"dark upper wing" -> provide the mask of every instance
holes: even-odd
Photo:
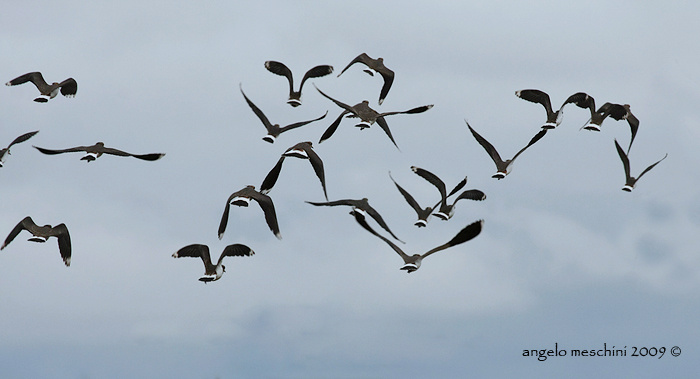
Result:
[[[396,147],[396,148],[400,150],[394,139],[387,123],[383,116],[380,116],[376,118],[376,122],[389,138]]]
[[[626,154],[617,141],[615,139],[615,145],[618,153],[623,164],[624,169],[625,173],[626,179],[629,179],[631,177],[630,170],[630,165],[629,160]]]
[[[520,98],[534,103],[538,103],[543,105],[546,110],[548,114],[553,112],[551,104],[549,95],[541,90],[533,89],[526,89],[524,90],[520,90],[515,92],[516,96]]]
[[[369,62],[373,60],[365,53],[362,53],[359,55],[350,62],[338,75],[338,78],[343,73],[351,66],[356,63],[362,63],[368,66],[369,66]]]
[[[514,156],[511,160],[514,160],[523,152],[529,147],[538,141],[546,134],[547,130],[548,129],[543,129],[535,135],[526,146],[519,151]]]
[[[61,89],[61,94],[67,97],[71,97],[76,95],[77,91],[77,83],[73,78],[69,78],[58,84]]]
[[[269,193],[270,191],[276,183],[280,174],[283,162],[284,162],[285,156],[281,156],[276,164],[266,176],[263,181],[260,188],[260,193],[265,194]]]
[[[320,120],[326,117],[326,116],[328,112],[327,110],[325,114],[320,117],[311,120],[298,122],[288,125],[284,127],[280,128],[279,132],[281,133],[286,131],[300,127],[312,122]]]
[[[467,122],[467,125],[472,134],[479,144],[485,149],[492,159],[497,165],[503,162],[500,156],[494,147],[484,138],[475,131]]]
[[[667,153],[664,157],[655,163],[649,166],[644,170],[641,172],[637,178],[638,181],[643,175],[654,167],[666,158],[668,154]]]
[[[58,241],[59,251],[64,262],[66,266],[70,266],[71,260],[72,249],[71,245],[71,241],[69,232],[65,224],[62,223],[57,225],[51,229],[51,235],[57,237]]]
[[[17,144],[25,141],[32,137],[40,131],[32,131],[34,132],[29,132],[22,135],[18,137],[9,144],[8,149],[15,144]]]
[[[319,141],[319,143],[323,142],[329,138],[334,134],[342,120],[343,116],[351,112],[344,110],[338,117],[326,130],[322,135]]]
[[[293,89],[293,79],[291,70],[287,66],[280,62],[274,61],[266,61],[264,65],[267,70],[277,75],[283,76],[287,78],[289,83],[290,94],[294,92]]]
[[[225,256],[251,256],[255,254],[253,250],[247,246],[242,244],[234,244],[226,246],[219,259],[218,262],[220,264]]]
[[[326,188],[324,167],[323,163],[321,159],[318,155],[312,148],[310,145],[304,145],[304,150],[305,150],[313,169],[316,175],[321,182],[324,193],[326,200],[328,200]]]
[[[562,104],[561,109],[567,104],[572,103],[581,108],[588,108],[591,114],[595,113],[595,103],[594,98],[587,94],[583,92],[579,92],[572,95]]]
[[[27,230],[31,232],[37,228],[37,226],[33,221],[29,215],[23,219],[14,227],[5,240],[3,244],[0,248],[0,250],[4,249],[22,230]]]
[[[249,99],[245,94],[242,89],[242,87],[239,83],[239,86],[240,90],[244,97],[244,98],[249,106],[258,117],[264,125],[268,131],[268,132],[272,129],[272,125],[268,119],[258,107],[251,101]]]
[[[209,249],[207,245],[199,244],[192,244],[182,248],[172,255],[172,256],[176,258],[183,257],[190,257],[201,258],[204,264],[206,270],[212,266]]]
[[[454,237],[447,243],[437,247],[430,250],[421,256],[424,258],[433,253],[468,241],[474,238],[480,234],[484,221],[485,220],[479,220],[469,225],[464,228]]]
[[[233,198],[231,197],[230,196],[226,203],[225,207],[220,223],[218,230],[218,238],[221,240],[225,232],[227,225],[229,216],[230,206],[230,200]]]
[[[88,147],[84,146],[75,147],[66,149],[56,150],[48,149],[35,146],[32,146],[41,152],[48,155],[52,155],[70,152],[74,152],[87,151]]]
[[[315,206],[336,206],[340,205],[351,206],[355,207],[361,204],[356,200],[348,199],[342,199],[340,200],[325,202],[314,202],[306,201],[306,202]]]
[[[366,220],[364,216],[361,212],[353,211],[351,213],[355,218],[358,223],[366,230],[384,241],[389,245],[405,260],[408,256],[396,245],[391,241],[385,237],[379,234],[370,227]]]
[[[259,204],[264,213],[267,224],[270,229],[278,239],[282,239],[278,224],[275,210],[274,205],[271,198],[266,195],[256,191],[251,198]]]
[[[132,157],[148,161],[153,161],[157,160],[161,158],[166,154],[164,153],[150,153],[148,154],[130,154]]]
[[[435,175],[427,170],[415,166],[411,166],[412,171],[432,184],[439,190],[441,197],[441,203],[445,205],[447,196],[445,183]]]
[[[389,175],[391,179],[394,183],[397,188],[402,195],[412,208],[413,208],[419,215],[422,210],[422,209],[415,199],[394,180],[390,173],[389,174]]]
[[[430,105],[426,105],[413,108],[406,111],[396,111],[381,113],[380,116],[385,116],[399,114],[413,114],[422,113],[430,109],[435,105],[431,104]]]
[[[394,72],[382,65],[382,68],[378,71],[382,76],[384,80],[384,83],[381,89],[378,104],[381,105],[386,97],[393,83],[394,79]]]
[[[631,130],[631,137],[627,152],[629,153],[630,150],[637,133],[639,125],[639,120],[633,115],[629,109],[629,106],[625,106],[627,109],[627,113],[625,117],[627,120]]]
[[[449,194],[447,194],[447,197],[449,197],[456,193],[456,192],[460,190],[466,185],[467,181],[467,177],[465,175],[465,178],[461,181],[451,190]]]
[[[325,97],[329,99],[335,103],[335,104],[349,112],[350,112],[356,115],[356,112],[354,108],[346,104],[332,98],[324,93],[314,85],[314,87]]]
[[[472,190],[467,190],[463,192],[455,199],[454,203],[462,199],[468,199],[477,201],[481,201],[486,199],[486,195],[482,191],[475,189],[470,189]]]
[[[329,65],[320,65],[314,67],[306,72],[300,84],[299,89],[300,93],[304,84],[307,79],[312,78],[322,77],[331,74],[333,71],[333,67]]]
[[[368,204],[363,205],[362,209],[369,215],[384,229],[394,238],[399,241],[403,243],[403,241],[396,236],[390,229],[383,219],[381,215],[372,207]]]
[[[31,72],[20,76],[6,83],[6,85],[11,86],[22,84],[31,81],[42,93],[48,86],[48,85],[40,72]]]

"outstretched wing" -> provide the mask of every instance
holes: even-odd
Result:
[[[276,183],[280,174],[283,162],[284,162],[285,156],[281,156],[276,164],[266,176],[263,181],[260,188],[260,193],[265,194],[269,193],[270,191]]]
[[[69,232],[65,224],[62,223],[57,225],[51,229],[51,236],[57,237],[58,241],[59,251],[63,260],[65,265],[69,267],[71,262],[72,246]]]
[[[369,68],[370,62],[373,60],[365,53],[361,53],[361,54],[354,58],[338,75],[338,77],[354,64],[357,63],[362,63],[368,66]]]
[[[199,244],[191,244],[180,249],[172,255],[175,258],[184,257],[188,257],[201,258],[205,266],[205,270],[209,269],[212,265],[209,249],[207,245]]]
[[[333,67],[329,65],[320,65],[314,67],[306,72],[300,84],[299,91],[300,93],[304,84],[307,79],[312,78],[322,77],[331,74],[333,71]]]
[[[618,153],[623,164],[624,169],[626,178],[627,182],[631,176],[630,171],[630,165],[629,160],[626,154],[617,141],[615,139],[615,145]]]
[[[405,262],[408,257],[400,248],[391,241],[385,237],[379,234],[370,227],[366,220],[364,216],[361,212],[353,211],[351,213],[355,218],[358,223],[367,231],[381,239],[394,249],[401,257]]]
[[[17,144],[25,141],[32,137],[40,131],[32,131],[34,132],[29,132],[22,135],[18,137],[9,144],[8,149],[15,144]]]
[[[546,134],[547,130],[548,129],[542,129],[531,139],[527,145],[515,154],[511,161],[513,161],[522,153],[528,148],[538,141]]]
[[[344,110],[338,117],[326,130],[321,137],[319,141],[319,144],[331,137],[334,134],[342,120],[343,116],[351,112]]]
[[[37,88],[41,92],[46,92],[44,91],[48,86],[48,85],[40,72],[31,72],[20,76],[6,83],[6,85],[11,86],[19,85],[25,83],[29,81],[33,83]]]
[[[314,85],[314,86],[322,95],[335,103],[335,104],[349,112],[355,115],[357,115],[355,109],[352,107],[333,98],[327,95],[319,89]]]
[[[395,181],[391,175],[389,171],[389,175],[391,179],[392,180],[399,191],[408,203],[416,212],[419,216],[422,209],[420,206],[410,193],[409,193],[404,189],[397,183]]]
[[[474,238],[480,234],[484,221],[485,220],[479,220],[469,225],[464,228],[454,237],[448,242],[444,244],[430,250],[421,256],[424,258],[435,252],[443,250],[450,247],[455,246],[468,241]]]
[[[37,226],[29,215],[23,219],[14,227],[5,240],[3,244],[0,248],[0,250],[4,249],[9,243],[13,241],[16,236],[23,230],[27,230],[31,232],[37,228]]]
[[[427,170],[415,166],[411,166],[411,170],[418,175],[432,184],[437,188],[440,193],[441,197],[441,202],[443,205],[446,204],[446,200],[447,196],[445,183],[435,175]]]
[[[638,181],[645,173],[649,171],[659,163],[664,160],[667,156],[668,155],[667,153],[664,157],[655,163],[649,166],[644,170],[643,170],[637,178]]]
[[[399,114],[413,114],[422,113],[430,109],[435,105],[432,104],[428,104],[430,105],[425,105],[413,108],[406,111],[396,111],[381,113],[380,116],[385,116]]]
[[[246,96],[242,89],[242,87],[239,83],[239,87],[241,92],[244,97],[244,98],[249,106],[265,126],[267,131],[270,132],[272,128],[272,125],[268,119],[260,109]]]
[[[376,122],[385,133],[390,139],[397,149],[401,150],[400,149],[396,143],[394,139],[387,123],[383,116],[380,116],[376,118]]]
[[[87,151],[88,147],[84,146],[80,146],[71,148],[56,150],[43,148],[35,146],[32,146],[44,154],[50,155],[54,155],[59,154],[70,152],[76,152]]]
[[[221,264],[224,257],[229,256],[233,257],[234,256],[251,256],[255,254],[253,250],[247,246],[242,244],[234,244],[226,246],[219,259],[217,264]]]
[[[287,66],[280,62],[274,61],[266,61],[264,65],[267,70],[277,75],[283,76],[287,78],[288,82],[289,82],[290,94],[294,92],[293,87],[293,79],[291,70]]]
[[[466,199],[478,201],[482,201],[486,199],[486,197],[485,193],[479,190],[475,189],[470,189],[472,190],[467,190],[463,192],[455,199],[454,203],[462,199]]]
[[[469,129],[474,137],[477,141],[487,152],[491,157],[494,162],[497,166],[503,163],[503,161],[498,153],[494,147],[484,138],[475,131],[465,120]]]
[[[548,94],[540,90],[534,89],[527,89],[523,90],[515,91],[515,95],[520,98],[534,103],[538,103],[543,105],[548,114],[553,113],[550,98]]]
[[[284,127],[280,128],[279,133],[280,133],[293,129],[300,127],[312,122],[320,120],[326,117],[326,116],[328,112],[327,110],[326,113],[320,117],[311,120],[298,122],[288,125]]]

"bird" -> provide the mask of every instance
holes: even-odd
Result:
[[[354,216],[357,222],[367,231],[383,240],[393,248],[403,260],[404,264],[399,270],[404,270],[408,273],[414,272],[420,268],[423,259],[434,253],[468,241],[479,235],[483,226],[484,220],[479,220],[468,225],[464,228],[448,242],[432,249],[423,254],[415,254],[410,256],[405,253],[395,244],[385,237],[374,231],[367,223],[363,214],[359,212],[351,212]]]
[[[430,207],[422,208],[417,202],[414,197],[399,185],[393,178],[389,171],[389,176],[394,183],[397,188],[404,198],[408,203],[415,211],[417,213],[418,219],[414,224],[415,226],[419,227],[427,227],[428,220],[433,211],[434,207]]]
[[[380,113],[369,107],[369,101],[365,100],[353,106],[348,105],[332,98],[324,93],[317,87],[316,88],[321,94],[332,101],[344,110],[323,134],[318,143],[320,143],[330,138],[337,129],[341,121],[343,116],[349,114],[348,117],[354,117],[360,119],[359,123],[355,125],[361,130],[369,127],[376,122],[387,135],[395,146],[398,147],[384,118],[386,116],[398,114],[413,114],[425,112],[433,107],[433,104],[421,106],[405,111],[397,111]]]
[[[280,62],[274,61],[266,61],[264,65],[266,69],[274,74],[286,77],[289,83],[289,98],[287,102],[289,104],[293,107],[297,107],[301,105],[301,92],[305,81],[310,78],[316,78],[325,76],[331,74],[333,71],[333,67],[329,65],[320,65],[312,68],[306,72],[300,84],[298,91],[294,91],[293,78],[291,70],[287,66]]]
[[[432,208],[434,209],[440,204],[440,209],[432,214],[443,220],[449,220],[454,214],[456,203],[462,199],[467,199],[481,201],[486,199],[486,195],[482,191],[475,189],[467,190],[463,192],[456,198],[452,204],[447,204],[447,199],[463,188],[467,182],[467,176],[453,188],[449,194],[447,194],[444,182],[434,174],[424,169],[415,166],[411,166],[411,170],[435,186],[441,194],[441,200]]]
[[[31,72],[20,76],[6,83],[7,86],[13,86],[22,84],[28,82],[32,82],[37,88],[40,91],[41,95],[33,100],[36,102],[44,103],[57,96],[59,89],[62,95],[66,97],[74,97],[77,92],[77,83],[75,79],[69,78],[59,83],[55,82],[49,85],[44,79],[40,72]]]
[[[14,145],[25,141],[32,137],[40,131],[32,131],[34,132],[29,132],[22,135],[18,137],[10,143],[7,147],[7,148],[0,149],[0,167],[3,167],[7,155],[10,155],[10,148]]]
[[[520,98],[531,102],[543,105],[547,114],[547,121],[543,124],[542,129],[555,129],[562,121],[564,105],[577,101],[586,96],[588,96],[584,93],[580,92],[570,96],[561,106],[557,111],[553,111],[549,95],[541,90],[533,89],[516,90],[515,95]]]
[[[581,95],[572,102],[580,108],[589,109],[591,117],[587,123],[581,128],[587,130],[600,132],[603,121],[609,116],[617,121],[626,120],[630,128],[631,136],[627,151],[628,155],[639,128],[639,121],[631,112],[629,104],[616,104],[607,102],[596,110],[595,105],[595,101],[593,97],[584,93],[579,93],[571,96]]]
[[[367,66],[369,68],[362,70],[374,77],[374,73],[378,73],[383,77],[384,83],[379,96],[378,104],[382,105],[391,87],[394,80],[395,73],[383,64],[383,58],[371,59],[366,53],[362,53],[352,60],[338,75],[338,77],[343,73],[351,66],[356,63],[361,63]]]
[[[230,206],[235,205],[241,207],[247,207],[252,199],[256,201],[262,210],[263,210],[266,222],[269,228],[277,238],[281,240],[282,238],[279,228],[273,201],[270,197],[256,190],[254,185],[248,185],[242,189],[231,194],[228,199],[223,213],[218,231],[218,238],[222,239],[227,226],[229,216]]]
[[[327,112],[322,116],[318,118],[311,120],[293,123],[283,127],[280,127],[279,124],[272,124],[260,109],[246,96],[241,87],[240,88],[241,92],[243,95],[247,103],[253,111],[263,123],[266,129],[268,134],[262,138],[265,142],[274,143],[276,139],[280,134],[289,130],[297,128],[310,123],[316,121],[323,119],[327,114]]]
[[[69,232],[64,222],[55,226],[48,225],[40,226],[36,225],[30,216],[27,216],[16,225],[9,234],[0,248],[2,251],[22,230],[26,230],[33,235],[28,241],[43,243],[47,241],[49,237],[56,237],[58,241],[59,252],[66,266],[69,267],[71,263],[71,241]]]
[[[351,215],[354,211],[368,214],[372,218],[395,239],[403,243],[390,229],[381,216],[369,203],[367,198],[363,198],[359,200],[353,199],[344,199],[327,202],[315,202],[305,201],[308,203],[315,206],[334,206],[343,205],[352,207]]]
[[[542,129],[532,138],[528,144],[517,153],[510,160],[503,161],[494,147],[485,139],[474,130],[467,122],[467,126],[477,141],[487,152],[490,155],[496,166],[497,170],[496,174],[493,175],[492,178],[503,179],[511,172],[513,163],[515,159],[529,147],[541,139],[546,133],[548,129]]]
[[[224,272],[226,272],[225,267],[222,263],[224,257],[229,256],[251,256],[255,254],[255,252],[247,246],[242,244],[234,244],[226,246],[220,256],[216,265],[213,264],[211,260],[209,247],[207,245],[199,244],[191,244],[180,249],[171,256],[175,258],[188,257],[201,258],[204,264],[205,272],[203,276],[198,279],[206,284],[206,283],[218,280],[220,279]]]
[[[625,173],[626,181],[625,185],[622,188],[623,191],[630,192],[635,188],[637,182],[645,173],[649,171],[666,158],[668,154],[666,154],[663,158],[649,166],[639,174],[637,178],[631,176],[630,171],[630,165],[628,157],[625,152],[615,139],[615,145],[618,153],[622,161]]]
[[[151,161],[155,161],[161,158],[166,154],[162,153],[138,154],[128,153],[117,149],[106,147],[103,142],[98,142],[94,145],[90,146],[81,146],[59,150],[55,150],[32,146],[41,152],[48,155],[53,155],[71,152],[84,152],[88,153],[79,160],[90,162],[95,160],[104,154],[137,158],[142,160]]]
[[[289,148],[282,154],[277,163],[264,179],[260,189],[260,193],[267,194],[275,184],[281,171],[282,165],[286,157],[294,157],[308,160],[321,183],[326,200],[328,200],[325,181],[325,177],[323,163],[321,159],[312,147],[312,142],[308,141],[304,142],[300,142]]]

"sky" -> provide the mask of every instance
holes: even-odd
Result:
[[[42,105],[31,101],[39,94],[31,84],[0,88],[0,147],[27,132],[40,130],[31,140],[14,146],[0,173],[0,239],[27,215],[40,225],[66,223],[74,249],[70,268],[64,267],[54,238],[44,244],[28,243],[25,231],[0,253],[0,376],[18,378],[304,378],[621,377],[687,377],[698,372],[700,294],[700,197],[696,167],[700,160],[700,76],[696,67],[700,57],[700,5],[690,2],[453,2],[332,2],[36,1],[10,2],[0,14],[1,81],[39,70],[50,83],[74,77],[79,85],[75,99],[59,96]],[[475,239],[428,257],[417,272],[405,274],[400,257],[384,242],[362,229],[344,207],[313,207],[304,201],[325,201],[321,187],[308,162],[288,158],[272,192],[283,239],[271,234],[257,205],[231,209],[227,231],[220,241],[216,232],[228,195],[248,185],[258,186],[286,148],[310,140],[324,163],[329,200],[368,198],[412,255],[448,242],[462,227],[483,218],[483,232]],[[582,91],[603,102],[628,104],[641,124],[630,154],[632,176],[668,153],[669,157],[644,176],[631,194],[620,190],[626,180],[613,140],[628,145],[628,124],[607,119],[599,133],[582,130],[588,111],[568,104],[561,124],[519,157],[505,180],[493,180],[494,164],[466,127],[466,121],[508,158],[525,145],[545,121],[544,107],[515,97],[515,91],[529,88],[544,90],[557,108],[569,95]],[[393,185],[388,173],[424,207],[437,201],[437,190],[410,170],[415,165],[437,174],[450,188],[467,176],[466,189],[478,188],[488,195],[484,202],[461,201],[449,222],[432,217],[426,229],[414,227],[415,214]],[[434,103],[426,113],[386,117],[400,151],[376,125],[361,131],[346,119],[331,138],[318,145],[319,137],[342,110],[315,90],[312,83],[328,95],[351,105],[367,99],[378,112],[399,111]],[[228,244],[244,243],[256,251],[253,257],[227,257],[224,277],[208,285],[198,281],[204,270],[199,259],[170,257],[177,250],[192,243],[208,244],[215,260]],[[306,82],[300,108],[287,105],[287,82],[263,68],[266,60],[282,61],[293,71],[296,87],[305,71],[319,64],[333,65],[335,73]],[[107,155],[86,164],[79,153],[45,156],[30,146],[60,149],[98,142],[136,154],[166,153],[156,162]],[[365,74],[359,64],[336,76],[359,53],[381,58],[397,75],[383,105],[376,104],[383,79]],[[266,130],[244,101],[238,85],[274,124],[327,117],[281,135],[273,145],[261,140]],[[573,350],[612,348],[624,350],[626,357],[572,357]],[[556,348],[567,354],[542,360],[523,353]],[[663,356],[632,356],[641,349],[665,349]]]

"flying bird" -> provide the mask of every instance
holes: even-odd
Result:
[[[351,199],[345,199],[327,202],[314,202],[306,201],[306,202],[315,206],[336,206],[340,205],[352,207],[351,215],[353,212],[359,212],[368,214],[372,218],[395,239],[403,243],[390,229],[381,216],[369,203],[367,197],[359,200]]]
[[[28,239],[28,241],[43,243],[47,241],[49,237],[56,237],[58,241],[59,252],[66,266],[69,267],[71,262],[71,242],[69,233],[66,225],[62,223],[55,226],[48,225],[40,226],[36,225],[30,216],[27,216],[18,223],[9,234],[0,248],[2,251],[22,230],[26,230],[34,236]]]
[[[332,98],[324,93],[316,87],[317,90],[325,97],[329,99],[344,110],[323,134],[319,142],[320,143],[331,137],[337,129],[341,121],[343,116],[348,115],[350,117],[358,118],[361,120],[355,125],[361,129],[367,128],[376,122],[388,136],[394,145],[398,148],[387,123],[383,117],[398,114],[413,114],[425,112],[433,107],[433,104],[421,106],[405,111],[397,111],[380,113],[369,107],[369,103],[366,99],[353,107]]]
[[[555,129],[562,121],[564,105],[579,101],[587,95],[584,93],[580,92],[570,96],[560,107],[557,111],[554,111],[552,107],[549,95],[541,90],[533,89],[523,89],[515,92],[515,95],[520,98],[531,102],[543,105],[547,114],[547,119],[541,128],[546,129]]]
[[[3,165],[8,154],[9,156],[10,154],[10,148],[14,145],[25,141],[32,137],[39,132],[37,131],[32,131],[34,132],[29,132],[22,135],[18,137],[10,143],[7,147],[7,148],[0,149],[0,167],[3,167]]]
[[[206,284],[206,283],[220,279],[224,272],[226,272],[225,267],[222,263],[224,257],[229,256],[251,256],[255,254],[248,246],[241,244],[234,244],[226,246],[219,258],[218,262],[215,266],[211,260],[209,248],[207,245],[199,244],[191,244],[180,249],[171,256],[175,258],[188,257],[201,258],[204,264],[205,272],[203,276],[198,279]]]
[[[301,92],[305,81],[310,78],[316,78],[325,76],[331,74],[333,71],[333,67],[329,65],[320,65],[312,68],[306,72],[300,84],[298,91],[294,91],[293,78],[291,70],[287,66],[280,62],[274,61],[265,61],[265,68],[274,74],[286,77],[289,83],[289,98],[287,103],[294,107],[301,106]]]
[[[56,97],[60,89],[61,94],[67,97],[74,97],[77,92],[77,83],[73,78],[69,78],[59,83],[55,82],[49,85],[44,79],[40,72],[31,72],[20,76],[6,83],[7,86],[13,86],[22,84],[27,82],[31,82],[36,86],[40,93],[40,96],[34,99],[34,101],[44,103],[53,98]]]
[[[494,147],[485,139],[474,130],[467,122],[467,126],[477,141],[487,152],[490,155],[496,166],[497,170],[496,174],[493,175],[492,178],[503,179],[511,172],[513,163],[515,159],[529,147],[541,139],[546,133],[548,129],[542,129],[532,138],[528,144],[514,155],[512,159],[503,161]]]
[[[321,183],[326,200],[328,200],[326,189],[324,169],[322,160],[312,148],[312,142],[307,141],[298,143],[288,149],[282,154],[277,163],[264,179],[260,189],[260,193],[267,194],[275,184],[281,171],[282,165],[286,157],[294,157],[308,160]]]
[[[264,125],[266,129],[268,134],[262,138],[265,142],[274,143],[276,139],[280,134],[289,130],[297,128],[305,125],[309,123],[323,119],[327,114],[327,112],[322,116],[318,118],[311,120],[293,123],[286,126],[282,127],[278,124],[272,124],[260,109],[246,96],[241,87],[240,90],[249,106],[258,117]]]
[[[415,254],[410,256],[405,253],[395,244],[385,237],[374,231],[367,223],[363,214],[359,212],[351,212],[354,216],[357,222],[365,229],[372,234],[380,238],[392,247],[399,255],[404,260],[404,265],[399,270],[404,270],[408,273],[414,272],[420,268],[423,259],[434,253],[468,241],[474,238],[480,234],[484,221],[482,220],[476,221],[462,229],[456,236],[446,243],[432,249],[421,255]]]
[[[600,132],[603,121],[609,116],[617,121],[626,120],[630,128],[631,136],[627,151],[628,155],[637,133],[639,125],[639,120],[631,113],[629,104],[616,104],[607,102],[601,106],[596,111],[594,98],[584,93],[578,93],[582,95],[572,102],[581,108],[588,109],[591,115],[589,121],[581,128],[583,129]]]
[[[663,158],[651,165],[641,172],[637,178],[630,176],[630,165],[629,160],[627,155],[615,139],[615,145],[618,153],[622,161],[625,173],[626,179],[626,183],[622,189],[627,192],[631,192],[636,185],[636,183],[645,173],[649,171],[666,158],[668,154],[666,154]]]
[[[103,142],[98,142],[94,145],[90,146],[81,146],[59,150],[55,150],[32,146],[41,152],[48,155],[53,155],[72,152],[84,152],[88,153],[79,160],[90,162],[95,160],[104,154],[137,158],[142,160],[151,161],[155,161],[161,158],[166,154],[162,153],[140,154],[132,154],[117,149],[106,147]]]
[[[252,199],[256,201],[264,213],[265,219],[269,228],[278,239],[282,239],[273,202],[269,196],[257,191],[253,185],[249,185],[244,188],[231,194],[227,200],[224,212],[222,216],[218,232],[218,238],[222,239],[227,226],[229,216],[230,206],[235,205],[241,207],[247,207]]]
[[[439,204],[440,206],[438,211],[432,214],[443,220],[448,220],[454,215],[456,203],[462,199],[468,199],[478,201],[486,200],[486,196],[482,191],[475,189],[467,190],[463,192],[456,198],[452,204],[447,204],[447,199],[459,191],[466,185],[467,181],[466,177],[453,188],[449,194],[446,191],[446,187],[443,181],[434,174],[426,170],[415,166],[411,166],[412,171],[432,184],[437,188],[441,196],[441,200],[432,208],[435,209]]]
[[[368,67],[363,70],[371,76],[374,76],[374,73],[378,73],[383,77],[384,83],[379,96],[378,104],[381,105],[386,97],[392,85],[394,78],[394,72],[386,67],[383,62],[383,58],[371,59],[366,53],[362,53],[350,62],[338,75],[338,77],[351,66],[356,63],[361,63]]]

